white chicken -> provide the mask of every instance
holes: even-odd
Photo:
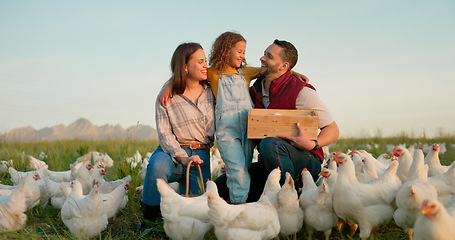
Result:
[[[102,198],[96,186],[95,185],[91,192],[87,196],[81,197],[74,197],[73,192],[76,188],[73,188],[69,198],[63,205],[61,209],[61,219],[68,228],[73,236],[77,238],[91,238],[97,236],[107,227],[108,219],[104,208],[102,204]],[[80,196],[82,189],[77,189],[78,192],[77,196]]]
[[[327,169],[322,169],[320,173],[319,174],[325,181],[328,186],[328,187],[333,194],[335,188],[336,182],[338,175],[337,171],[329,168],[325,168]],[[321,183],[322,185],[322,181],[321,179]]]
[[[12,190],[18,187],[17,185],[14,186],[2,184],[0,182],[0,190]]]
[[[30,209],[34,207],[40,203],[40,189],[37,182],[36,181],[40,178],[39,174],[35,172],[33,175],[28,176],[22,181],[21,185],[15,186],[11,186],[11,188],[10,189],[6,189],[0,190],[0,195],[5,196],[10,195],[20,186],[24,185],[23,189],[22,189],[24,196],[27,209]]]
[[[172,239],[182,240],[185,239],[203,239],[205,235],[213,226],[208,215],[209,209],[207,202],[207,196],[205,192],[202,196],[192,197],[184,197],[177,194],[163,179],[157,179],[157,187],[161,197],[160,207],[163,218],[165,233]],[[216,186],[214,182],[207,182],[207,191],[217,191]]]
[[[93,160],[95,165],[99,163],[101,163],[105,166],[103,167],[109,168],[113,166],[114,164],[114,162],[112,158],[106,153],[101,153],[97,152],[94,157]]]
[[[373,181],[373,183],[382,185],[384,191],[388,192],[392,192],[393,194],[388,195],[391,199],[388,199],[389,202],[393,202],[395,198],[395,196],[399,189],[402,185],[402,183],[400,179],[397,174],[399,164],[397,160],[392,160],[388,167],[385,171],[377,180]]]
[[[42,151],[39,155],[39,159],[42,160],[49,157],[47,155],[46,153]]]
[[[126,181],[124,183],[120,185],[111,192],[107,194],[101,194],[102,202],[104,206],[106,214],[108,218],[112,218],[117,212],[125,207],[128,201],[128,196],[126,195],[127,191],[132,187],[128,184],[130,183]]]
[[[414,153],[412,164],[410,168],[407,180],[403,184],[398,191],[396,195],[396,202],[397,208],[394,213],[393,217],[396,224],[407,232],[409,236],[412,236],[413,227],[416,220],[419,215],[421,205],[424,199],[437,198],[437,190],[428,182],[428,167],[424,167],[424,156],[421,149],[416,149]]]
[[[107,172],[107,168],[106,168],[103,163],[99,162],[100,163],[96,163],[93,167],[89,172],[90,172],[90,176],[91,175],[99,169],[105,169]]]
[[[77,176],[77,172],[80,167],[84,164],[83,162],[80,162],[76,163],[70,164],[71,178],[71,179],[75,179]]]
[[[355,175],[359,182],[366,183],[370,183],[374,181],[378,178],[377,173],[373,167],[372,171],[373,169],[372,175],[369,174],[365,169],[365,168],[362,157],[356,150],[355,150],[350,153],[352,157],[351,159],[355,167]],[[338,157],[338,156],[339,155],[335,156]]]
[[[26,177],[23,181],[25,182],[25,186],[23,188],[24,195],[27,208],[28,209],[30,209],[36,206],[40,203],[40,199],[41,195],[40,188],[37,182],[40,178],[39,174],[35,173],[34,175]]]
[[[140,197],[141,198],[142,198],[143,192],[143,185],[139,185],[141,186],[136,187],[134,193],[136,195]]]
[[[143,195],[143,187],[145,186],[141,185],[137,187],[136,186],[134,193],[136,195],[140,197],[141,199]],[[169,186],[176,192],[178,192],[179,184],[178,182],[171,182],[173,183],[168,183]]]
[[[339,152],[332,152],[330,153],[325,157],[323,162],[322,165],[323,168],[327,168],[329,166],[330,162],[334,162],[332,161],[333,159]]]
[[[395,193],[384,190],[384,185],[377,183],[366,184],[358,181],[355,175],[354,165],[351,158],[347,154],[341,153],[335,159],[339,165],[338,170],[338,177],[335,188],[333,199],[333,207],[338,217],[350,223],[358,224],[361,239],[365,239],[369,237],[374,228],[391,220],[393,215],[394,210],[391,205],[394,198]]]
[[[427,199],[423,201],[421,209],[420,214],[416,221],[414,226],[413,239],[416,240],[426,240],[430,239],[435,240],[450,240],[454,239],[455,233],[455,219],[454,212],[448,212],[446,208],[436,199]]]
[[[315,231],[320,231],[324,232],[325,238],[326,240],[330,237],[333,227],[335,227],[337,222],[337,218],[334,212],[332,202],[332,192],[325,180],[322,180],[321,185],[316,186],[310,173],[304,169],[302,172],[302,179],[303,185],[302,192],[299,199],[300,206],[304,212],[305,218],[304,222],[310,238]],[[334,171],[329,169],[324,169],[325,173],[322,175],[324,178]]]
[[[276,237],[280,231],[280,227],[278,213],[269,200],[267,196],[263,194],[257,202],[235,205],[230,205],[218,195],[217,189],[213,190],[207,190],[207,193],[210,219],[215,227],[215,233],[218,239],[225,240],[235,240],[270,239]],[[207,184],[215,185],[210,180]]]
[[[33,175],[37,172],[41,178],[43,178],[47,176],[45,169],[48,167],[42,167],[36,170],[36,171],[32,171],[22,172],[17,170],[12,167],[9,167],[8,171],[10,174],[11,178],[11,182],[15,185],[19,185],[23,179],[24,179],[28,176]]]
[[[428,181],[433,185],[437,192],[438,197],[438,201],[440,201],[444,206],[448,206],[447,205],[455,194],[455,165],[453,164],[452,164],[448,171],[442,174],[439,174],[428,178]]]
[[[120,185],[121,185],[125,182],[130,182],[131,180],[131,176],[129,175],[121,179],[116,180],[112,181],[107,181],[102,177],[107,174],[106,173],[106,168],[102,168],[97,170],[90,176],[90,181],[92,182],[92,186],[97,185],[100,192],[101,193],[109,193],[111,192]]]
[[[82,187],[83,191],[84,194],[88,194],[91,190],[92,185],[92,181],[90,179],[91,174],[90,172],[93,167],[93,166],[90,161],[87,161],[82,164],[82,165],[77,171],[76,178],[80,183]]]
[[[391,161],[391,157],[386,153],[382,153],[384,154],[379,155],[377,158],[378,161],[383,164],[388,166],[389,165]]]
[[[4,232],[17,231],[21,229],[25,226],[27,219],[27,215],[23,213],[26,211],[26,203],[23,189],[26,183],[24,180],[10,195],[2,196],[0,198],[0,232]]]
[[[214,148],[212,155],[211,153],[210,166],[212,177],[212,179],[216,179],[219,176],[225,172],[225,164],[221,157],[221,155],[218,149],[219,148]]]
[[[374,158],[372,154],[364,150],[359,150],[359,152],[361,155],[365,157],[365,161],[367,161],[373,165],[378,175],[382,175],[387,168],[389,164],[385,164],[375,158]]]
[[[90,162],[92,159],[94,164],[101,163],[102,163],[106,166],[104,167],[112,167],[114,164],[114,162],[110,156],[106,153],[101,153],[96,151],[92,151],[76,159],[75,163],[84,162]]]
[[[410,145],[407,149],[409,152],[412,157],[414,153],[416,148],[418,148],[415,144],[411,144],[413,145]],[[402,145],[404,147],[407,145]]]
[[[281,177],[281,171],[278,167],[270,172],[265,183],[263,193],[261,193],[267,195],[267,196],[269,200],[275,208],[277,210],[279,206],[277,198],[278,193],[281,189],[280,181]]]
[[[45,168],[42,170],[45,172],[45,176],[49,177],[52,180],[56,182],[69,182],[73,179],[72,174],[72,170],[64,171],[52,171]]]
[[[71,185],[67,184],[69,183],[61,182],[59,185],[60,191],[62,196],[59,196],[51,197],[51,205],[56,208],[59,209],[61,209],[64,203],[65,203],[69,196],[71,192]]]
[[[36,170],[42,167],[46,167],[47,169],[47,165],[46,162],[45,162],[41,160],[37,159],[34,157],[30,155],[27,156],[29,160],[29,169],[31,169]]]
[[[280,234],[286,236],[293,234],[293,239],[296,240],[296,234],[302,227],[304,217],[304,213],[299,204],[299,200],[297,192],[295,189],[294,181],[290,173],[286,171],[286,178],[285,182],[281,188],[277,195],[277,200],[278,206],[277,210],[279,218],[280,226]]]
[[[137,165],[141,163],[142,159],[142,155],[140,154],[138,150],[137,149],[133,157],[129,157],[124,160],[130,165],[131,169],[137,168],[136,167]]]
[[[8,168],[12,166],[13,166],[13,161],[11,158],[9,161],[5,161],[5,160],[0,161],[0,172],[8,172]]]
[[[147,170],[147,165],[148,167],[149,160],[148,158],[144,158],[142,164],[140,166],[139,170],[138,175],[140,179],[145,179],[145,175]]]
[[[67,184],[69,187],[70,183],[71,182],[57,182],[52,180],[48,177],[44,178],[43,181],[46,189],[46,193],[49,198],[60,197],[64,196],[63,195],[60,185],[62,183]]]
[[[364,154],[357,150],[353,150],[352,152],[354,156],[355,155],[358,154],[363,164],[363,171],[371,177],[374,178],[379,178],[377,177],[383,173],[379,171],[374,164],[374,162]],[[355,156],[351,157],[354,158],[354,157]],[[382,169],[381,171],[383,171]]]
[[[409,151],[404,147],[400,146],[396,146],[391,152],[394,156],[398,157],[399,166],[397,171],[397,175],[403,183],[407,178],[410,167],[413,161],[413,158]]]
[[[435,143],[433,145],[424,159],[425,164],[427,164],[429,168],[428,175],[430,177],[437,175],[442,174],[448,171],[449,167],[450,166],[443,166],[440,161],[439,156],[439,144]]]

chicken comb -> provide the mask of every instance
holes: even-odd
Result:
[[[440,144],[436,143],[434,144],[433,145],[433,151],[435,151],[439,150],[439,145]]]
[[[333,156],[333,158],[337,157],[340,153],[341,155],[341,151],[337,151]]]

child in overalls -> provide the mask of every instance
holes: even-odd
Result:
[[[229,194],[230,202],[234,204],[245,203],[248,195],[250,184],[250,176],[248,172],[248,168],[251,163],[254,146],[252,140],[247,139],[247,124],[248,110],[253,108],[252,102],[249,93],[249,87],[250,81],[258,76],[259,72],[259,68],[249,67],[245,67],[245,59],[246,41],[240,34],[231,32],[225,32],[216,39],[212,47],[209,61],[210,65],[207,76],[216,99],[215,114],[215,133],[217,145],[220,151],[221,157],[226,166],[227,186],[229,190]]]

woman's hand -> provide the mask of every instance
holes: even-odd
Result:
[[[176,157],[176,160],[181,164],[185,166],[188,166],[188,164],[191,160],[191,166],[196,166],[203,163],[203,160],[197,155],[193,155],[195,156],[187,157]]]
[[[290,144],[300,149],[310,151],[308,150],[312,150],[316,145],[316,143],[308,138],[301,128],[300,124],[298,122],[297,124],[298,134],[296,137],[288,136],[284,136],[280,135],[276,137],[279,138],[289,141]]]
[[[309,83],[310,79],[309,81],[309,78],[302,74],[298,73],[294,71],[292,73],[293,77],[294,76],[298,79],[307,83]]]

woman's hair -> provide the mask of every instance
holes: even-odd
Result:
[[[231,49],[234,47],[237,42],[242,41],[246,42],[242,35],[232,32],[225,32],[220,35],[215,41],[212,46],[210,54],[209,63],[210,61],[210,66],[220,71],[224,70],[228,66],[230,54]],[[246,65],[245,58],[242,62],[241,67]]]
[[[170,65],[172,74],[168,82],[172,85],[172,94],[181,94],[185,91],[186,85],[186,78],[187,72],[185,72],[185,66],[188,62],[192,54],[193,54],[198,50],[204,48],[198,43],[191,42],[187,43],[183,43],[178,46],[174,52],[171,61]]]

